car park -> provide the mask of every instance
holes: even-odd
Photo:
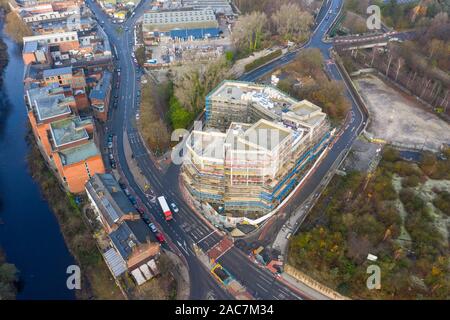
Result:
[[[173,212],[178,213],[179,211],[179,210],[175,203],[171,202],[173,203],[170,203],[171,209],[172,207]]]

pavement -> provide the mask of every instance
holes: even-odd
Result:
[[[132,60],[131,55],[133,35],[133,27],[136,21],[142,14],[144,9],[150,6],[150,0],[142,0],[137,7],[135,16],[128,19],[124,24],[125,31],[121,34],[117,34],[115,25],[111,23],[95,2],[87,0],[87,3],[99,20],[105,20],[104,28],[112,44],[117,50],[116,65],[121,67],[120,84],[118,90],[119,106],[112,114],[107,124],[108,132],[116,135],[115,152],[121,173],[129,187],[146,208],[148,217],[157,223],[168,241],[164,248],[171,251],[182,259],[189,271],[190,285],[190,299],[231,299],[235,298],[219,283],[214,279],[209,271],[199,260],[193,249],[194,245],[206,252],[223,240],[223,236],[213,230],[200,219],[184,201],[178,185],[179,166],[171,165],[165,173],[161,173],[150,158],[144,143],[140,138],[134,120],[139,107],[135,91],[139,90],[141,72]],[[312,298],[301,287],[289,286],[269,271],[256,264],[244,252],[233,246],[216,259],[256,299],[307,299]],[[364,116],[352,98],[351,93],[346,91],[353,104],[352,122],[317,168],[300,193],[296,196],[290,209],[296,208],[314,192],[335,162],[338,157],[349,148],[363,126]],[[142,173],[149,182],[155,194],[165,196],[169,203],[175,202],[180,210],[170,222],[165,221],[162,211],[158,205],[148,200],[138,184],[127,160],[124,148],[126,138],[128,138],[133,158]],[[338,13],[343,0],[329,0],[326,7],[319,16],[319,23],[311,39],[305,46],[320,48],[326,59],[330,59],[329,50],[332,46],[322,41],[323,36]],[[296,57],[298,51],[286,54],[279,59],[244,75],[240,80],[253,81],[291,61]],[[327,64],[327,69],[333,78],[341,80],[342,78],[335,64]],[[333,10],[328,20],[322,18],[328,13],[330,6]]]

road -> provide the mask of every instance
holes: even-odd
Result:
[[[95,2],[88,0],[88,4],[99,21],[104,21],[103,26],[113,46],[117,49],[118,59],[116,63],[121,69],[120,80],[118,91],[119,101],[117,110],[114,110],[107,124],[107,134],[112,133],[117,136],[115,144],[117,162],[125,179],[138,198],[151,214],[149,218],[156,222],[171,241],[170,249],[182,256],[189,270],[191,286],[190,299],[205,299],[212,296],[217,299],[232,299],[231,295],[217,282],[213,278],[194,253],[192,247],[194,243],[205,252],[212,249],[224,239],[223,235],[213,230],[196,215],[184,201],[180,193],[178,182],[179,166],[172,165],[166,173],[162,174],[151,160],[135,126],[135,115],[138,109],[137,94],[140,85],[137,81],[139,74],[131,56],[134,24],[149,4],[148,0],[142,1],[135,10],[136,14],[125,22],[123,26],[126,31],[117,32],[117,26],[111,23]],[[308,299],[308,293],[291,289],[268,271],[251,262],[247,255],[236,247],[232,246],[217,259],[256,299]],[[361,129],[364,117],[353,101],[353,120],[318,168],[311,179],[303,188],[300,198],[306,198],[332,165],[337,155],[349,148]],[[148,200],[135,181],[126,158],[124,143],[125,137],[129,141],[134,159],[143,174],[147,179],[156,195],[164,195],[171,202],[176,202],[180,210],[174,217],[174,221],[166,222],[158,205]],[[335,18],[343,0],[330,0],[327,8],[319,16],[320,22],[306,47],[320,48],[326,60],[330,60],[329,51],[331,44],[323,43],[322,38]],[[243,76],[240,80],[255,81],[265,74],[291,61],[298,53],[292,52],[263,67]],[[331,76],[336,79],[343,79],[334,64],[326,64]],[[330,17],[325,19],[325,14]],[[330,5],[332,10],[329,14]]]

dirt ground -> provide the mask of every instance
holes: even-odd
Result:
[[[437,151],[443,143],[450,144],[450,125],[435,115],[421,108],[418,102],[393,88],[378,78],[373,75],[368,75],[354,80],[354,81],[361,95],[365,101],[370,114],[370,121],[367,130],[374,138],[382,139],[388,142],[417,149],[424,148]]]

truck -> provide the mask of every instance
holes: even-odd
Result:
[[[168,221],[172,220],[172,213],[170,209],[164,196],[160,196],[159,198],[158,196],[158,201],[161,207],[165,217],[165,220]]]

